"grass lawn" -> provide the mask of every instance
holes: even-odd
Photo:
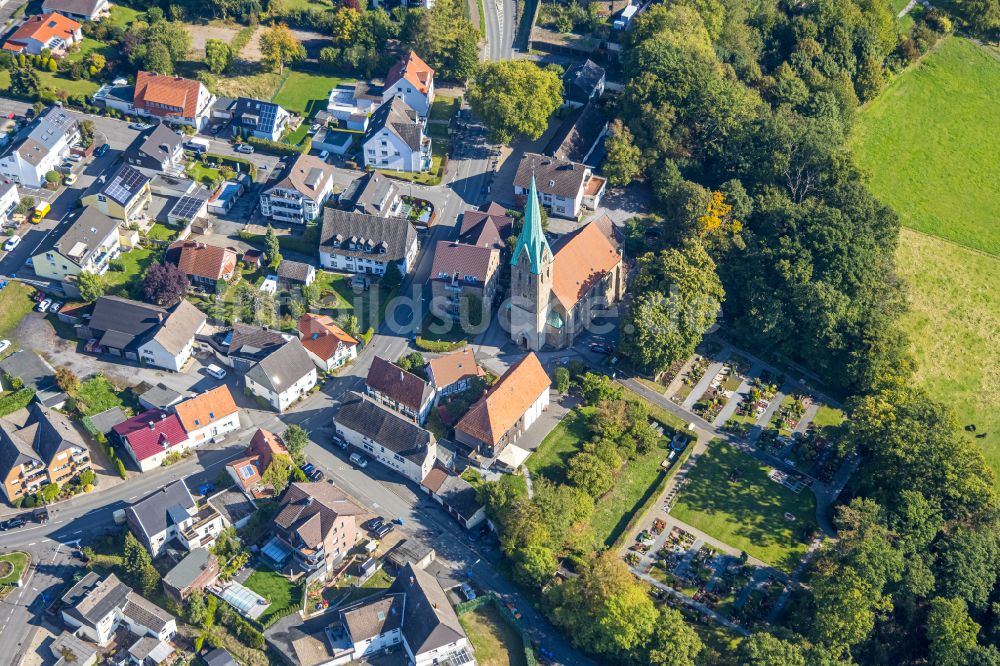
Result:
[[[903,229],[896,258],[899,270],[909,283],[909,311],[901,321],[909,335],[911,350],[917,361],[917,380],[937,398],[956,410],[960,425],[975,424],[978,433],[987,433],[986,438],[974,440],[983,450],[989,464],[998,474],[998,488],[1000,484],[1000,386],[996,378],[1000,372],[1000,298],[1000,259],[976,252],[936,238]]]
[[[37,71],[42,87],[47,87],[57,91],[61,90],[71,95],[91,95],[99,89],[100,85],[96,82],[84,79],[76,80],[69,79],[47,71]]]
[[[288,134],[282,138],[283,141],[296,146],[300,144],[305,138],[310,128],[310,123],[304,120],[295,131]]]
[[[996,91],[1000,89],[1000,62],[984,49],[963,38],[948,37],[939,44],[939,48],[891,82],[884,92],[863,110],[852,143],[858,162],[870,172],[872,190],[899,214],[902,225],[1000,256],[1000,225],[983,222],[1000,220],[1000,115],[996,111]]]
[[[154,223],[148,234],[148,237],[155,240],[166,241],[172,241],[177,236],[178,231],[160,223]]]
[[[457,114],[461,104],[461,97],[440,96],[436,96],[429,113],[429,120],[449,122]]]
[[[815,526],[815,498],[807,488],[798,495],[768,479],[768,466],[722,442],[714,441],[700,458],[694,468],[688,472],[687,481],[671,513],[676,518],[735,548],[742,550],[763,561],[788,571],[792,570],[808,546],[799,539],[806,529]],[[734,484],[728,480],[733,469],[741,469],[742,477]],[[793,523],[783,517],[786,512],[797,517]]]
[[[209,90],[216,94],[230,97],[247,96],[259,99],[270,99],[275,93],[282,83],[282,77],[276,73],[262,70],[256,66],[237,67],[235,72],[227,75],[215,75],[203,69],[198,71]]]
[[[330,310],[341,325],[345,324],[346,318],[352,314],[358,318],[358,325],[361,332],[378,325],[384,316],[385,306],[392,296],[391,292],[375,284],[361,294],[356,294],[350,285],[351,275],[319,270],[317,274],[316,282],[324,294],[322,305],[323,310]]]
[[[317,111],[325,109],[331,89],[343,83],[353,83],[354,80],[331,76],[325,76],[299,71],[291,71],[271,101],[282,106],[287,110],[297,112],[310,119]]]
[[[84,414],[88,416],[94,415],[117,406],[123,406],[124,402],[115,388],[107,378],[102,375],[98,375],[82,383],[80,389],[75,396],[80,403]]]
[[[610,491],[595,502],[595,510],[590,522],[597,544],[609,546],[615,542],[628,525],[633,516],[661,491],[661,483],[666,477],[660,466],[669,453],[668,440],[661,437],[658,445],[646,453],[626,462],[617,474],[615,484]]]
[[[394,579],[386,573],[384,569],[380,569],[361,585],[362,588],[369,589],[384,589],[389,587],[392,583]]]
[[[811,423],[819,428],[834,427],[841,425],[845,419],[844,413],[838,409],[824,405],[819,408]]]
[[[468,635],[475,652],[477,663],[483,666],[526,666],[522,639],[503,619],[493,603],[485,603],[474,610],[460,615],[459,620]]]
[[[300,593],[300,589],[293,585],[291,581],[275,572],[266,570],[255,570],[243,585],[259,594],[270,602],[267,610],[258,619],[262,624],[266,623],[268,617],[277,611],[284,611]]]
[[[95,51],[110,59],[114,54],[112,47],[102,42],[86,36],[80,44],[80,48],[66,55],[65,60],[69,62],[75,62],[82,61],[86,56]]]
[[[0,585],[13,585],[21,576],[29,561],[29,557],[25,552],[16,551],[0,555],[0,562],[9,562],[13,567],[11,573],[0,579]],[[6,565],[2,568],[6,569]]]
[[[135,20],[140,16],[141,12],[126,6],[115,4],[110,11],[110,15],[104,20],[112,24],[123,26],[127,25]]]
[[[207,166],[198,161],[193,161],[186,167],[185,172],[192,179],[209,186],[221,179],[221,175],[219,170],[215,168]]]
[[[583,444],[589,439],[590,434],[587,425],[587,418],[595,412],[593,407],[583,407],[578,410],[573,410],[550,432],[525,464],[531,474],[543,476],[556,483],[566,483],[566,466],[570,458],[582,449]]]
[[[108,282],[108,291],[118,295],[127,296],[130,283],[134,280],[144,275],[146,267],[152,262],[154,251],[151,247],[132,250],[119,256],[112,264],[112,269],[105,274]],[[118,266],[123,270],[116,270],[114,266]]]
[[[430,169],[424,172],[404,172],[389,170],[379,170],[380,172],[392,177],[420,184],[432,186],[440,184],[443,176],[443,162],[450,149],[450,142],[443,138],[434,138],[432,142],[432,163]]]
[[[35,289],[20,282],[10,281],[4,289],[0,291],[0,339],[6,338],[18,325],[24,316],[30,313],[35,304],[32,299]]]

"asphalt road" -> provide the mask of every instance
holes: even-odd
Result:
[[[492,61],[507,60],[513,58],[513,45],[515,30],[515,12],[513,0],[483,0],[483,7],[485,11],[486,41],[483,52],[483,59]]]

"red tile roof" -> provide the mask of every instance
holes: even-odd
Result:
[[[467,378],[484,376],[485,372],[477,364],[473,350],[468,346],[460,350],[432,359],[428,362],[431,376],[437,389],[441,389]]]
[[[357,345],[358,341],[341,329],[330,316],[307,313],[301,316],[298,322],[298,329],[302,336],[302,343],[305,348],[321,359],[328,360],[334,356],[338,347],[342,343],[348,345]]]
[[[287,450],[279,436],[269,431],[259,428],[253,436],[247,450],[247,455],[259,457],[261,465],[261,470],[265,470],[270,464],[271,460],[274,455],[289,455]]]
[[[35,39],[44,45],[55,36],[69,42],[73,40],[75,32],[81,29],[81,24],[58,13],[31,16],[11,35],[8,41],[4,46],[5,49],[19,51],[23,48],[20,44],[30,39]]]
[[[499,265],[499,250],[492,248],[446,241],[438,241],[436,246],[430,275],[432,279],[452,279],[457,272],[459,282],[464,281],[467,276],[474,277],[480,286],[486,282]]]
[[[386,77],[385,86],[387,88],[393,85],[401,79],[405,79],[413,85],[416,89],[425,94],[429,91],[435,71],[411,50],[406,56],[394,64],[390,69]]]
[[[551,382],[537,356],[532,352],[509,369],[480,400],[473,405],[462,419],[456,424],[455,429],[461,431],[478,440],[495,446],[507,431],[511,429],[543,392],[548,390]]]
[[[233,250],[206,244],[201,242],[184,240],[175,242],[168,247],[168,257],[176,263],[180,271],[186,275],[200,277],[212,280],[218,280],[230,275],[235,271],[237,256]]]
[[[183,444],[188,441],[188,436],[177,416],[160,410],[149,410],[113,427],[113,431],[127,440],[138,461],[144,460],[173,447]]]
[[[610,219],[603,215],[600,219],[591,222],[577,231],[558,247],[555,253],[552,270],[553,274],[552,291],[567,310],[571,309],[595,284],[622,261],[618,243],[614,238]]]
[[[223,385],[177,404],[174,409],[184,428],[189,432],[205,427],[212,423],[223,419],[237,412],[237,407],[227,386]]]
[[[134,91],[134,106],[138,109],[143,109],[153,115],[164,117],[175,116],[194,118],[197,114],[198,99],[201,83],[195,80],[173,77],[144,71],[140,71],[137,76]]]

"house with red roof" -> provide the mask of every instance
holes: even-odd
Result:
[[[6,51],[28,55],[40,55],[44,49],[49,49],[53,57],[60,58],[65,55],[70,46],[82,41],[82,24],[58,13],[31,16],[8,38],[3,47]]]
[[[493,248],[447,241],[437,241],[430,276],[432,292],[431,311],[442,320],[462,321],[464,316],[464,324],[475,326],[484,321],[483,312],[488,313],[497,289],[500,264],[500,250]],[[471,297],[479,301],[478,313],[466,305],[467,313],[462,313],[462,301]]]
[[[422,118],[426,118],[434,100],[434,70],[411,50],[407,55],[395,63],[388,72],[383,90],[383,103],[387,102],[393,98],[400,98]]]
[[[180,240],[169,245],[166,255],[166,261],[175,264],[188,279],[192,286],[214,290],[218,280],[229,281],[234,275],[237,263],[237,255],[234,250],[191,240]]]
[[[335,323],[330,316],[306,313],[299,318],[298,327],[303,346],[318,368],[325,372],[329,372],[353,360],[357,355],[358,340],[347,333]]]
[[[188,435],[192,446],[198,446],[208,441],[217,441],[240,426],[239,412],[227,385],[222,385],[181,402],[173,407],[174,411]]]
[[[113,437],[120,443],[143,472],[159,467],[170,452],[182,452],[190,446],[190,440],[178,416],[159,409],[154,409],[139,414],[117,425],[112,428]]]
[[[200,81],[142,71],[137,74],[132,103],[135,113],[148,117],[155,117],[173,123],[191,126],[199,130],[204,128],[211,116],[211,112],[216,99]]]
[[[254,499],[270,497],[274,495],[274,487],[263,482],[262,478],[269,467],[274,456],[279,455],[289,456],[287,449],[279,436],[264,429],[258,429],[253,436],[245,452],[245,456],[231,462],[226,465],[227,472],[241,490]]]

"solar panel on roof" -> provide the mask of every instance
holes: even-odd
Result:
[[[191,220],[197,215],[205,201],[197,197],[187,196],[182,196],[171,210],[170,216],[186,220]]]
[[[128,167],[123,167],[107,186],[105,193],[117,202],[124,204],[140,189],[145,177],[143,174],[136,170]]]

